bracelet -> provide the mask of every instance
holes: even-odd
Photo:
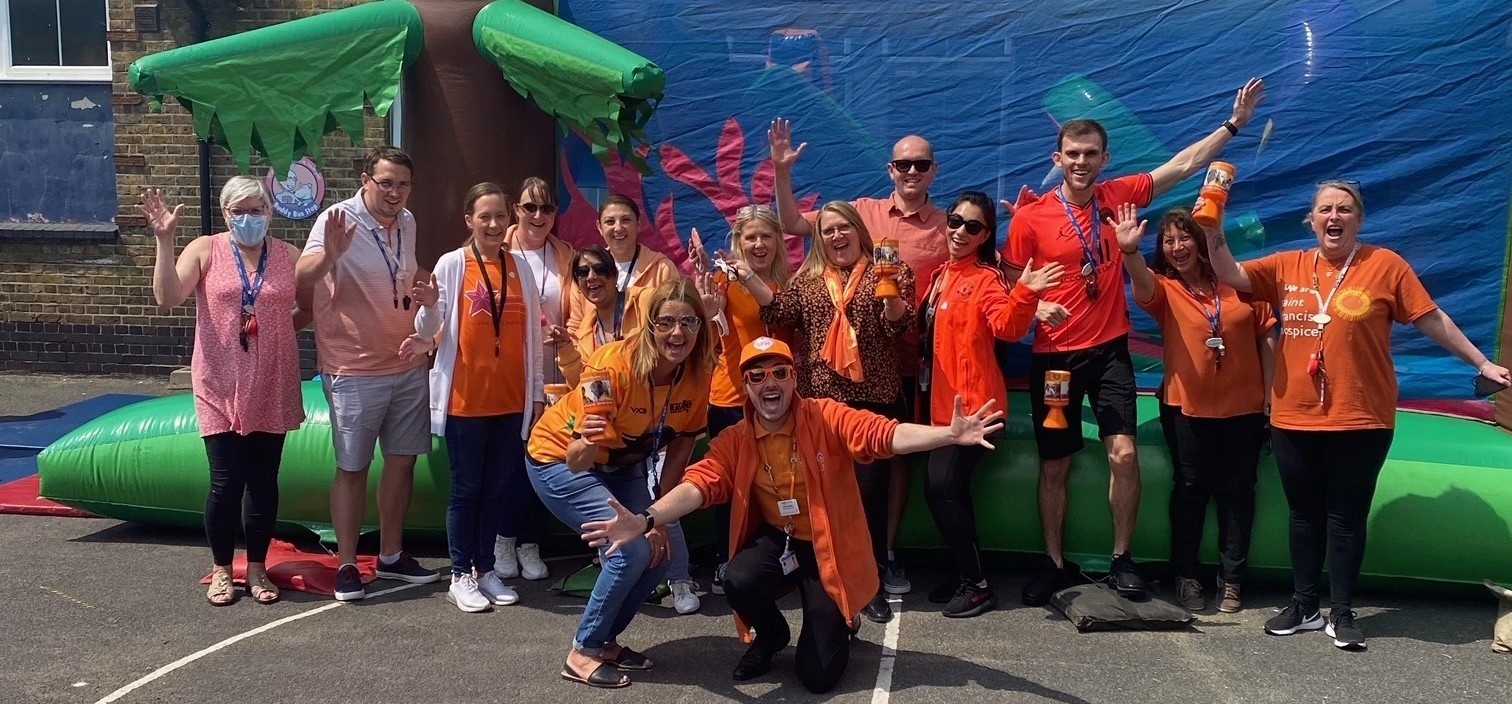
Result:
[[[1239,127],[1230,120],[1226,120],[1222,123],[1222,127],[1230,132],[1231,136],[1237,136],[1239,132]]]
[[[1477,372],[1484,376],[1486,368],[1494,364],[1492,360],[1488,359],[1477,367]]]
[[[646,524],[642,534],[649,534],[654,529],[655,523],[655,518],[648,510],[640,512],[638,515],[645,519]]]

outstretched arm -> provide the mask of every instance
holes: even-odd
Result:
[[[963,413],[963,399],[957,395],[954,400],[954,411],[951,426],[930,426],[908,423],[899,423],[894,432],[892,451],[896,455],[927,451],[952,444],[965,446],[980,445],[989,449],[996,449],[986,438],[1002,429],[1003,411],[992,411],[995,400],[989,400],[978,410],[968,415]]]
[[[1475,347],[1446,313],[1438,308],[1413,320],[1414,326],[1426,336],[1477,370],[1481,375],[1505,385],[1512,384],[1508,369],[1492,362]]]
[[[1203,138],[1177,153],[1171,160],[1151,171],[1153,182],[1153,192],[1156,196],[1195,174],[1213,160],[1234,135],[1250,121],[1255,107],[1262,97],[1263,81],[1258,78],[1251,78],[1236,94],[1232,114],[1228,121]],[[1234,129],[1230,132],[1230,123]]]
[[[608,545],[605,555],[611,555],[623,546],[647,532],[647,519],[639,514],[632,513],[611,497],[607,502],[616,515],[610,520],[585,522],[581,526],[583,540],[593,547]],[[661,526],[685,516],[703,504],[703,494],[696,485],[689,483],[679,483],[664,496],[652,504],[646,511],[652,516],[656,526]]]
[[[810,237],[814,234],[809,224],[800,211],[792,189],[791,174],[792,167],[807,144],[799,144],[795,149],[792,145],[790,120],[779,117],[772,121],[768,134],[769,143],[774,170],[774,191],[779,219],[784,232],[802,237]]]

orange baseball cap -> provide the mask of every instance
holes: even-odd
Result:
[[[744,347],[741,354],[739,366],[743,371],[751,362],[768,357],[777,357],[791,364],[794,360],[792,353],[788,344],[780,340],[763,336],[753,340]]]

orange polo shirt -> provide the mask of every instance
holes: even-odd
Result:
[[[507,274],[501,275],[500,261],[485,262],[494,293],[494,307],[503,302],[498,333],[496,338],[487,286],[475,258],[469,253],[465,258],[464,272],[456,303],[458,320],[458,351],[454,369],[448,414],[461,417],[485,417],[524,412],[527,381],[524,377],[525,304],[519,276],[512,257],[505,256]],[[499,354],[495,355],[496,341]]]
[[[726,284],[726,296],[725,315],[728,326],[727,332],[721,339],[721,349],[711,383],[711,404],[727,408],[739,408],[745,403],[745,396],[739,366],[739,357],[746,344],[761,336],[773,337],[786,342],[791,342],[791,335],[784,328],[770,328],[761,319],[760,306],[743,284]],[[777,287],[771,287],[775,294]]]
[[[753,501],[757,504],[766,523],[782,531],[790,522],[793,527],[793,538],[812,542],[812,531],[809,518],[810,506],[802,456],[797,450],[797,439],[794,420],[791,415],[779,429],[768,431],[759,421],[753,424],[761,466],[753,485]],[[799,514],[791,516],[782,516],[778,501],[797,499]]]
[[[1180,408],[1183,415],[1200,418],[1225,418],[1264,412],[1264,380],[1259,349],[1260,340],[1274,329],[1276,321],[1269,303],[1252,301],[1228,286],[1219,283],[1219,306],[1206,296],[1198,298],[1179,280],[1156,274],[1154,291],[1149,301],[1135,301],[1159,323],[1162,337],[1164,373],[1162,398],[1166,404]],[[1207,316],[1221,308],[1219,331],[1224,341],[1225,352],[1220,361],[1217,349],[1206,347],[1206,341],[1211,335],[1211,322]]]

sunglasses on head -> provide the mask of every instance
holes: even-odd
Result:
[[[919,173],[926,173],[931,169],[934,163],[932,159],[895,159],[890,162],[891,166],[900,173],[907,173],[911,168],[915,170]]]
[[[616,268],[613,264],[605,262],[600,262],[592,264],[581,264],[574,268],[573,273],[575,279],[586,279],[591,273],[595,273],[603,277],[614,277],[617,273]]]
[[[790,365],[779,365],[773,367],[748,369],[744,372],[743,377],[746,383],[756,385],[764,383],[769,373],[775,381],[787,381],[792,375],[794,368]]]
[[[529,214],[534,215],[539,211],[541,214],[550,215],[556,211],[556,206],[552,204],[540,204],[528,202],[519,203],[519,207]]]
[[[956,214],[952,213],[947,216],[947,226],[951,229],[958,229],[964,227],[967,234],[975,236],[983,232],[987,226],[983,223],[977,220],[967,220]]]
[[[696,333],[701,327],[701,319],[693,315],[684,315],[682,316],[659,316],[653,319],[652,323],[656,331],[664,333],[671,332],[675,324],[689,333]]]

